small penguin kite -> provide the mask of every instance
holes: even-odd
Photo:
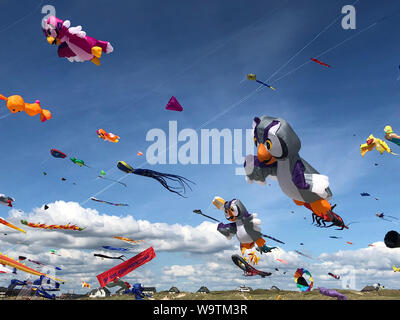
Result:
[[[398,155],[398,154],[392,152],[392,151],[388,145],[383,140],[376,138],[371,134],[368,138],[365,144],[360,145],[360,150],[362,157],[364,157],[366,153],[371,151],[375,149],[382,155],[385,151],[393,155],[399,156]]]
[[[276,247],[271,248],[265,245],[266,241],[263,239],[263,235],[260,228],[261,220],[257,218],[257,214],[249,214],[246,208],[239,199],[234,199],[230,201],[226,201],[219,197],[214,197],[213,204],[220,210],[224,210],[226,219],[231,222],[228,224],[219,223],[217,230],[224,236],[229,239],[236,235],[240,243],[240,247],[243,255],[246,250],[254,248],[256,243],[261,253],[267,253]]]
[[[50,16],[47,20],[43,20],[42,25],[43,32],[47,40],[50,45],[58,45],[58,56],[67,59],[71,62],[79,62],[90,61],[100,67],[100,59],[103,52],[107,54],[112,53],[114,49],[109,42],[101,41],[86,35],[86,32],[82,31],[82,26],[71,27],[71,22],[68,20],[64,21],[54,16]]]
[[[39,100],[32,104],[25,103],[23,98],[21,96],[17,95],[12,96],[8,97],[8,98],[0,94],[0,100],[3,100],[7,102],[7,108],[14,114],[24,111],[26,113],[30,116],[33,117],[40,114],[41,123],[51,119],[52,115],[50,111],[41,108]]]

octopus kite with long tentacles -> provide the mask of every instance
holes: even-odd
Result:
[[[195,183],[181,176],[172,174],[163,173],[147,169],[135,169],[125,162],[120,160],[117,165],[118,169],[126,173],[130,174],[130,173],[147,177],[152,178],[158,181],[165,188],[169,191],[178,195],[184,197],[180,192],[186,192],[186,186],[191,190],[189,183]],[[178,182],[179,186],[175,187],[169,185],[167,179],[174,182]]]

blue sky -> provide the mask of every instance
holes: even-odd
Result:
[[[351,1],[254,1],[250,4],[243,1],[105,1],[63,1],[41,2],[3,0],[0,5],[1,18],[0,31],[1,42],[0,55],[2,77],[0,93],[6,96],[20,94],[29,102],[39,101],[53,113],[53,119],[45,123],[24,114],[10,115],[4,103],[0,103],[0,119],[3,136],[1,163],[0,192],[15,197],[15,206],[36,222],[35,209],[60,201],[80,203],[83,208],[96,210],[102,214],[118,217],[128,215],[137,220],[193,227],[195,232],[204,219],[193,214],[192,209],[199,209],[223,221],[223,214],[211,206],[212,197],[219,195],[226,199],[238,198],[261,219],[263,232],[284,240],[283,251],[306,250],[316,256],[366,248],[370,243],[382,241],[386,231],[397,228],[398,224],[380,221],[374,216],[378,211],[398,216],[396,198],[398,157],[372,152],[361,158],[358,147],[371,133],[382,138],[384,127],[389,123],[395,130],[400,126],[398,105],[399,45],[397,40],[398,18],[387,19],[358,34],[376,21],[399,10],[397,1],[385,1],[385,6],[371,0],[357,2],[357,30],[341,29],[340,19],[310,44],[310,41],[340,15],[342,7]],[[280,190],[275,180],[265,186],[248,185],[243,176],[234,175],[237,165],[150,165],[136,155],[139,150],[145,152],[152,143],[146,140],[146,132],[157,127],[167,132],[169,121],[178,121],[178,130],[185,129],[249,129],[255,116],[280,116],[289,122],[302,140],[301,156],[320,172],[329,176],[337,211],[346,222],[359,222],[346,231],[324,230],[311,226],[311,217],[307,209],[297,207]],[[48,44],[40,28],[41,7],[46,4],[54,5],[59,18],[71,21],[72,26],[82,25],[89,36],[112,42],[115,52],[103,56],[101,66],[97,67],[91,63],[71,63],[57,56],[56,48]],[[230,250],[238,244],[236,239],[228,242],[221,236],[222,247],[210,245],[209,252],[193,253],[198,250],[183,245],[170,251],[159,248],[157,258],[132,276],[132,281],[141,280],[146,284],[167,288],[174,285],[194,291],[201,285],[178,277],[174,284],[162,279],[171,274],[173,265],[182,266],[202,265],[216,260],[215,248]],[[122,159],[132,165],[181,175],[197,183],[186,199],[171,194],[154,181],[138,176],[125,177],[128,189],[116,184],[99,194],[109,183],[95,178],[102,169],[115,179],[124,176],[115,166]],[[277,90],[260,90],[242,103],[237,103],[257,88],[255,83],[243,80],[247,73],[256,73],[259,78],[268,79]],[[17,255],[30,250],[12,241],[22,241],[25,235],[15,235],[1,239],[2,251]],[[80,288],[80,279],[84,278],[96,285],[95,275],[107,269],[101,265],[93,269],[88,258],[83,264],[90,270],[67,285],[70,290]],[[68,160],[53,159],[50,155],[51,148],[57,148],[72,157],[83,159],[92,168],[80,168]],[[119,144],[100,141],[95,132],[101,127],[122,137]],[[85,201],[96,193],[100,199],[130,204],[128,210]],[[37,235],[33,255],[39,255],[51,248],[64,247],[56,242],[42,242]],[[220,258],[216,274],[229,267],[235,277],[243,279],[239,270],[231,266],[229,253]],[[164,110],[171,96],[176,96],[184,108],[182,114]],[[291,73],[298,67],[332,47],[333,49],[319,58],[333,67],[328,69],[312,62]],[[95,245],[83,246],[86,253],[96,252],[99,247],[113,243],[105,237]],[[293,281],[291,276],[269,281],[283,288]],[[0,216],[18,224],[18,219],[4,206]],[[204,280],[209,288],[220,288],[223,284],[211,277]],[[275,75],[276,71],[308,43],[307,47]],[[247,279],[249,285],[264,287],[265,283]],[[373,198],[361,198],[360,192],[370,192]],[[299,265],[290,265],[287,272],[292,274]],[[344,236],[339,240],[331,240],[328,235]],[[71,250],[80,250],[78,241]],[[346,241],[355,243],[350,248]]]

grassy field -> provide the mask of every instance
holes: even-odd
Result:
[[[191,293],[187,292],[175,293],[163,292],[155,293],[152,298],[145,298],[151,300],[337,300],[337,299],[321,295],[317,289],[310,292],[303,293],[294,291],[286,291],[264,290],[259,289],[253,291],[244,293],[235,291],[216,291],[205,294],[201,293]],[[371,292],[363,292],[347,290],[336,290],[345,295],[350,300],[400,300],[400,290],[382,290]],[[105,298],[97,298],[100,300],[134,300],[134,297],[130,295],[125,295],[121,296],[113,296]],[[79,300],[95,300],[91,298],[82,298]]]

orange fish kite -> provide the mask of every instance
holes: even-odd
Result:
[[[105,140],[103,141],[108,141],[114,143],[118,143],[120,138],[120,137],[111,133],[106,132],[104,129],[100,129],[96,131],[98,132],[97,133],[99,138]]]
[[[53,114],[48,110],[42,109],[40,105],[40,101],[38,100],[33,104],[25,103],[22,97],[18,95],[10,96],[8,98],[0,94],[0,100],[3,100],[7,102],[7,107],[13,114],[25,111],[29,116],[33,117],[40,114],[40,121],[44,122],[51,119]]]

